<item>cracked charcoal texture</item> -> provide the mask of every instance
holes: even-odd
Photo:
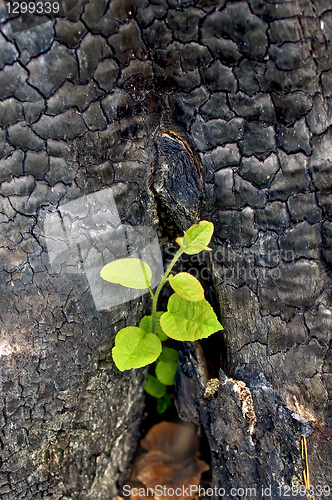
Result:
[[[199,217],[215,224],[211,254],[204,260],[212,275],[217,310],[223,326],[219,376],[222,388],[212,401],[204,400],[203,362],[196,349],[184,344],[177,382],[177,405],[180,417],[203,427],[211,448],[212,486],[267,486],[302,481],[299,424],[291,418],[296,394],[305,416],[311,419],[315,430],[309,438],[311,484],[332,483],[329,461],[332,425],[331,300],[332,244],[332,106],[332,5],[329,1],[225,0],[159,1],[139,0],[81,0],[65,15],[13,34],[5,10],[0,11],[0,207],[1,238],[0,255],[0,380],[1,498],[7,500],[51,498],[55,500],[107,500],[118,493],[137,441],[143,406],[144,369],[119,373],[109,356],[116,332],[125,325],[137,324],[146,304],[144,299],[96,312],[86,275],[54,272],[50,264],[44,236],[44,218],[64,204],[112,186],[122,223],[160,228],[164,239],[177,236]],[[258,421],[251,440],[239,400],[228,377],[243,380],[251,390]]]
[[[206,382],[201,370],[202,362],[200,352],[195,346],[184,343],[180,359],[180,370],[176,381],[177,393],[176,404],[180,418],[192,421],[208,430],[207,437],[211,452],[211,465],[213,473],[215,486],[229,492],[232,488],[248,490],[255,487],[257,494],[256,498],[261,498],[261,476],[271,487],[272,498],[278,498],[278,486],[283,480],[287,485],[301,469],[302,465],[297,442],[301,434],[301,428],[293,418],[281,396],[266,379],[263,374],[252,370],[238,369],[237,375],[251,390],[253,404],[257,420],[253,436],[248,433],[248,425],[243,416],[241,409],[241,401],[234,389],[233,381],[220,369],[219,376],[220,388],[215,396],[209,401],[202,398]],[[227,408],[227,412],[220,411],[220,408]],[[240,473],[245,468],[245,474]],[[260,349],[256,349],[257,355]]]

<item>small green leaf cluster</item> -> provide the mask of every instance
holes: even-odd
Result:
[[[120,371],[124,371],[133,368],[139,368],[156,362],[155,371],[155,376],[148,374],[145,386],[145,391],[159,399],[157,408],[161,413],[170,403],[170,398],[166,391],[166,387],[173,384],[177,368],[179,353],[174,349],[161,345],[169,338],[181,341],[193,341],[205,338],[223,328],[219,322],[211,306],[204,298],[204,291],[199,281],[193,275],[183,272],[171,276],[170,272],[183,253],[194,255],[203,250],[212,250],[208,247],[214,228],[212,222],[202,221],[192,226],[185,232],[183,237],[176,238],[179,248],[155,292],[151,290],[152,271],[148,264],[140,259],[133,258],[119,259],[108,264],[101,269],[100,276],[106,281],[137,289],[148,289],[152,298],[152,314],[141,319],[139,327],[131,326],[121,329],[116,336],[115,345],[112,351],[113,360]],[[166,312],[157,311],[157,301],[162,288],[167,281],[175,292],[169,299]]]

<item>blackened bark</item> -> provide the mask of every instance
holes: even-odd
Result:
[[[107,311],[97,312],[85,274],[57,272],[51,264],[45,241],[44,219],[67,203],[112,186],[122,223],[162,227],[164,233],[184,230],[198,215],[215,223],[213,250],[206,264],[211,272],[223,326],[220,389],[214,400],[205,401],[202,369],[195,371],[195,356],[185,347],[179,375],[178,405],[181,416],[203,426],[211,444],[214,484],[272,486],[301,479],[300,442],[301,429],[290,413],[295,411],[293,395],[297,395],[303,416],[312,420],[315,431],[308,439],[313,485],[330,484],[331,402],[331,217],[332,33],[330,0],[248,1],[205,0],[142,2],[137,0],[79,1],[64,15],[19,32],[20,19],[10,22],[4,6],[0,7],[0,100],[1,336],[1,459],[0,492],[4,500],[27,498],[106,499],[116,492],[116,482],[125,471],[139,430],[144,372],[119,373],[108,357],[115,332],[125,324],[135,324],[143,310],[141,298]],[[251,438],[231,379],[244,381],[251,391],[257,422]],[[182,168],[176,168],[174,143],[162,148],[158,131],[173,130],[190,145],[190,159],[182,157]],[[163,194],[149,192],[150,170],[159,152],[165,161]],[[185,385],[190,383],[186,410],[181,399]],[[185,180],[186,165],[194,168]],[[188,209],[193,194],[193,215]]]

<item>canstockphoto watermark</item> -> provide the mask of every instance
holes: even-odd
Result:
[[[44,224],[44,231],[51,271],[57,274],[67,273],[84,274],[87,278],[95,305],[97,310],[101,310],[127,302],[148,292],[148,289],[138,290],[107,282],[100,277],[100,272],[104,265],[114,260],[128,257],[141,259],[148,263],[152,271],[152,289],[160,283],[164,272],[162,258],[157,234],[152,228],[145,226],[133,226],[122,224],[118,212],[111,187],[82,197],[62,205],[55,211],[47,215]]]
[[[124,485],[122,492],[124,497],[146,497],[150,495],[155,498],[160,496],[167,497],[192,498],[210,497],[253,498],[267,498],[306,497],[307,493],[321,497],[329,497],[331,492],[331,487],[327,485],[310,486],[308,491],[304,485],[289,486],[287,485],[279,485],[275,487],[272,492],[272,486],[250,487],[233,487],[228,489],[223,487],[205,488],[195,485],[176,487],[172,488],[164,485],[158,485],[152,488],[137,487],[133,488],[129,485]]]
[[[278,266],[281,261],[289,262],[295,260],[295,252],[290,249],[281,251],[277,249],[269,249],[261,253],[257,250],[244,252],[223,246],[219,246],[211,251],[203,251],[196,255],[191,255],[183,254],[180,259],[177,269],[178,272],[186,271],[194,276],[201,281],[205,281],[211,279],[210,269],[205,265],[208,259],[213,263],[220,265],[218,276],[223,283],[232,283],[240,281],[252,281],[267,274],[274,280],[278,280],[281,276],[281,272]],[[166,259],[171,260],[174,256],[177,250],[177,246],[171,245],[166,250]]]
[[[117,259],[129,257],[141,259],[148,263],[152,271],[152,280],[151,287],[155,288],[161,281],[164,269],[157,233],[149,226],[132,226],[121,223],[114,196],[112,187],[79,198],[63,205],[46,216],[44,224],[44,231],[51,271],[58,274],[66,273],[85,274],[97,310],[101,310],[125,303],[148,292],[148,289],[138,290],[107,282],[100,277],[100,272],[104,265]],[[255,265],[256,256],[219,248],[210,252],[202,252],[197,255],[182,254],[177,272],[186,271],[202,281],[210,279],[210,271],[205,264],[207,255],[215,262],[221,264],[222,274],[221,278],[225,282],[255,280],[258,272],[268,270],[273,280],[280,278],[280,270],[276,267],[281,255],[264,253],[264,263],[273,267],[263,268]],[[178,247],[173,245],[166,250],[166,260],[172,259]]]
[[[79,4],[79,0],[36,0],[32,1],[0,0],[0,7],[4,6],[13,34],[14,33],[30,29],[45,23],[56,17],[69,17],[74,8]]]
[[[251,498],[249,497],[256,497],[257,491],[255,487],[237,488],[232,488],[228,490],[222,487],[213,487],[205,488],[195,485],[176,487],[169,487],[165,485],[157,485],[153,488],[149,488],[139,487],[131,488],[130,485],[124,485],[122,492],[124,497],[145,497],[149,495],[153,497],[173,497],[175,496],[180,498],[207,497],[223,497],[225,496]],[[266,488],[266,492],[262,487],[262,493],[266,496],[271,496],[271,488]]]

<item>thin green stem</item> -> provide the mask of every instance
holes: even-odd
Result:
[[[146,284],[151,296],[152,300],[154,300],[154,295],[152,291],[150,282],[148,278],[144,263],[141,259],[140,262],[142,270],[145,280]]]
[[[179,248],[167,269],[154,295],[152,307],[152,333],[156,334],[154,333],[156,332],[157,310],[157,303],[160,292],[166,282],[168,278],[168,276],[171,271],[173,267],[184,251],[180,248]]]

